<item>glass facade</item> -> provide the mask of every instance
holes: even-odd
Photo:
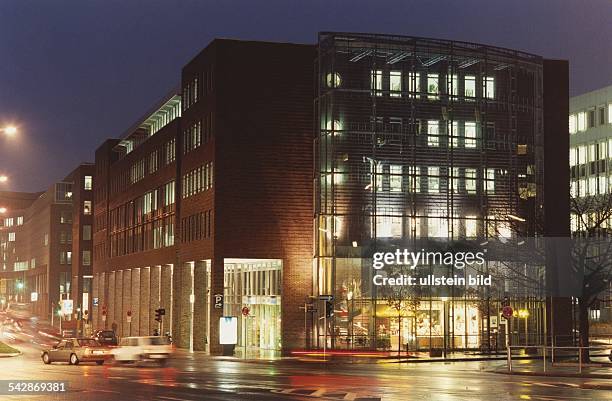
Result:
[[[498,272],[499,286],[478,292],[465,288],[450,287],[447,291],[408,292],[390,297],[373,284],[372,254],[408,247],[418,242],[423,246],[472,239],[504,238],[513,236],[508,216],[520,216],[523,221],[534,221],[538,218],[542,179],[542,60],[538,57],[503,49],[464,43],[380,35],[321,33],[319,39],[316,151],[315,207],[316,219],[315,287],[319,294],[334,294],[334,315],[328,322],[328,327],[315,323],[313,329],[319,347],[325,338],[331,348],[395,349],[399,346],[413,349],[493,347],[500,330],[497,319],[501,301],[515,283],[503,282],[503,271],[509,264],[487,262],[484,270]],[[517,302],[530,302],[537,311],[540,304],[535,294],[524,293],[525,298]],[[441,266],[431,266],[432,272]]]

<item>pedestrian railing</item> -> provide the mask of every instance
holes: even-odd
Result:
[[[563,356],[578,356],[578,373],[582,373],[583,367],[583,358],[584,352],[591,356],[591,351],[608,351],[612,352],[612,345],[583,347],[577,346],[545,346],[541,345],[527,346],[507,346],[507,368],[510,373],[513,369],[512,360],[513,350],[524,350],[529,349],[537,351],[537,355],[542,356],[543,362],[543,371],[547,372],[547,360],[550,356],[550,365],[553,366],[555,362],[555,357],[564,354]],[[570,351],[570,355],[566,354]],[[600,356],[608,356],[609,354]]]

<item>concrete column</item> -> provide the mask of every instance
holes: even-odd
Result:
[[[194,313],[194,350],[199,351],[203,351],[207,350],[208,336],[208,321],[210,298],[210,294],[208,286],[208,276],[207,267],[208,263],[205,261],[199,261],[195,263],[194,278],[194,292],[195,296]]]
[[[123,306],[123,289],[124,285],[123,276],[124,271],[120,270],[115,272],[115,305],[113,318],[112,322],[114,322],[117,326],[118,335],[123,338],[124,334],[123,330],[124,324],[123,313],[124,315]]]
[[[209,302],[210,318],[210,337],[209,350],[212,355],[218,355],[222,354],[222,348],[219,342],[219,320],[223,315],[223,309],[214,309],[214,305]],[[211,270],[211,294],[224,294],[224,257],[215,257],[212,259]]]
[[[174,339],[175,338],[173,323],[172,325],[173,313],[172,307],[173,305],[173,276],[174,266],[170,265],[162,265],[161,268],[160,278],[161,294],[161,307],[166,310],[166,314],[163,319],[163,332],[170,332]]]
[[[109,273],[108,282],[108,303],[106,327],[112,329],[114,321],[116,324],[115,315],[115,310],[117,306],[115,301],[117,289],[116,282],[116,278],[117,272],[113,271]],[[118,327],[116,333],[118,336]]]
[[[150,309],[150,304],[154,303],[155,299],[152,299],[152,295],[150,291],[150,277],[151,269],[147,267],[140,270],[140,302],[139,309],[140,313],[139,326],[139,331],[140,335],[151,335],[153,331],[149,324]]]
[[[123,286],[122,297],[123,303],[122,308],[121,319],[123,323],[123,337],[131,336],[130,329],[130,325],[126,319],[128,310],[132,310],[131,303],[131,269],[123,270]]]
[[[131,330],[133,336],[149,335],[149,333],[144,334],[140,332],[140,299],[141,295],[140,290],[140,286],[141,268],[136,268],[132,269],[131,280],[131,304],[132,315]]]
[[[155,266],[151,267],[150,278],[150,290],[149,317],[149,326],[152,333],[154,329],[159,327],[159,323],[155,321],[155,310],[161,306],[160,291],[160,284],[161,266]],[[167,326],[166,317],[164,315],[164,326]]]
[[[190,297],[192,288],[191,269],[191,263],[183,263],[175,271],[175,283],[174,287],[175,291],[175,305],[176,316],[175,320],[176,324],[175,333],[177,340],[177,346],[181,348],[188,348],[190,339],[191,312]]]

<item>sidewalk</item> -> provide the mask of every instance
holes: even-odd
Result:
[[[542,360],[534,360],[530,361],[517,361],[513,363],[511,373],[508,369],[506,363],[490,371],[495,373],[513,375],[552,377],[566,377],[587,378],[612,379],[612,363],[592,363],[582,366],[582,370],[580,373],[578,363],[574,362],[560,362],[553,364],[547,361],[546,368],[546,372],[544,372],[544,366]],[[612,381],[610,381],[610,390],[612,390]]]

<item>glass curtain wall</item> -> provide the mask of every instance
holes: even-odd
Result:
[[[334,315],[324,328],[321,322],[312,328],[320,348],[325,337],[329,347],[344,349],[457,349],[496,348],[507,326],[501,327],[498,312],[502,303],[531,304],[531,327],[540,327],[539,272],[528,272],[519,278],[504,274],[517,268],[508,263],[487,262],[480,273],[493,273],[497,285],[479,289],[451,287],[446,290],[413,290],[396,296],[400,302],[393,302],[373,284],[372,254],[416,245],[430,247],[451,241],[503,239],[536,234],[542,169],[538,160],[542,147],[541,58],[509,50],[464,43],[379,35],[324,33],[319,36],[318,91],[315,108],[318,118],[315,135],[316,196],[315,200],[316,216],[315,284],[319,294],[334,294]],[[521,298],[504,300],[513,288],[527,289]],[[509,216],[519,216],[522,225],[518,229]],[[441,266],[430,265],[431,272],[440,271]],[[470,272],[448,271],[452,274],[466,274]]]

